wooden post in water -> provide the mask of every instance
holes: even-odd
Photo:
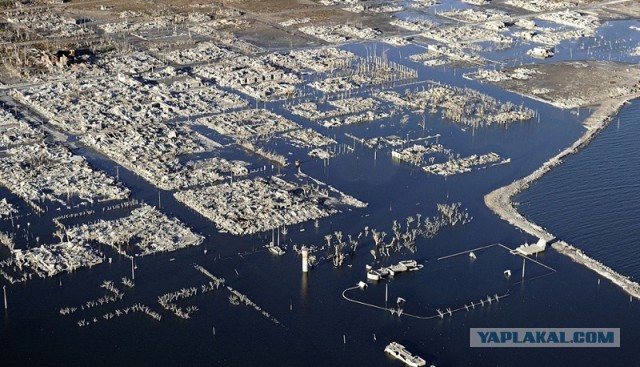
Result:
[[[6,311],[8,308],[7,302],[6,285],[3,285],[4,301],[4,307]]]
[[[385,286],[385,304],[387,303],[388,299],[388,283],[386,283]]]

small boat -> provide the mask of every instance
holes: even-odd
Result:
[[[367,279],[377,281],[381,279],[382,277],[382,275],[377,271],[372,269],[367,272]]]
[[[383,279],[384,278],[389,277],[390,273],[388,268],[384,268],[380,267],[382,268],[377,269],[377,271]]]
[[[280,256],[285,254],[285,250],[278,246],[274,245],[267,245],[266,247],[272,254]]]
[[[422,269],[424,265],[418,264],[416,260],[403,260],[398,263],[387,268],[391,276],[395,276],[397,274],[408,271],[416,271]]]
[[[399,360],[403,362],[408,366],[415,367],[419,367],[426,366],[426,361],[420,357],[412,354],[405,349],[405,347],[400,344],[395,342],[391,342],[390,344],[385,347],[384,351]]]
[[[401,265],[406,267],[409,269],[418,267],[417,261],[415,260],[403,260],[398,263],[398,265]]]
[[[401,264],[395,264],[397,265],[392,265],[392,266],[388,268],[388,270],[391,276],[394,276],[399,273],[407,271],[408,269],[407,267]]]

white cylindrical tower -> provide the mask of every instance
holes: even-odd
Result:
[[[308,250],[305,245],[301,248],[302,258],[302,271],[303,273],[307,273],[308,271]]]

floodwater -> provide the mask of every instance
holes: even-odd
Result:
[[[589,255],[612,267],[619,272],[640,280],[640,248],[637,243],[640,238],[640,229],[637,219],[640,214],[640,203],[637,199],[640,195],[640,159],[637,154],[637,137],[640,130],[639,118],[640,104],[636,101],[625,107],[606,129],[591,144],[578,154],[568,158],[564,164],[552,171],[515,199],[520,202],[520,210],[535,222],[549,229],[553,234],[585,251]]]
[[[394,308],[397,297],[406,299],[405,312],[425,317],[497,294],[509,295],[497,302],[433,320],[411,319],[346,301],[341,293],[365,278],[365,265],[370,262],[370,238],[340,269],[327,262],[303,276],[299,257],[291,251],[277,258],[262,249],[272,233],[239,237],[217,233],[213,224],[133,174],[120,166],[118,176],[132,191],[132,197],[160,207],[163,212],[176,217],[207,238],[202,246],[136,259],[135,288],[126,291],[122,301],[65,316],[58,314],[61,307],[76,306],[105,295],[101,281],[131,277],[131,263],[107,248],[100,249],[114,262],[48,279],[38,279],[7,287],[9,309],[4,311],[0,336],[0,365],[77,365],[348,366],[401,366],[384,355],[383,348],[393,340],[438,366],[586,366],[591,365],[630,366],[638,360],[632,341],[640,339],[640,309],[620,289],[605,281],[598,285],[597,275],[551,250],[537,259],[558,272],[528,262],[524,282],[521,275],[522,259],[497,246],[476,251],[476,261],[465,255],[439,260],[443,256],[497,243],[513,248],[531,238],[494,216],[483,204],[484,194],[526,175],[582,135],[580,121],[589,114],[585,109],[580,117],[462,77],[463,70],[419,67],[421,78],[477,89],[490,95],[535,109],[542,118],[503,127],[464,129],[433,114],[420,115],[405,111],[409,118],[404,125],[398,115],[386,120],[328,130],[291,114],[278,103],[266,103],[266,107],[327,134],[354,149],[328,162],[306,158],[303,151],[276,140],[272,146],[282,155],[303,160],[302,171],[370,204],[366,209],[352,209],[321,220],[317,229],[311,222],[292,226],[282,240],[285,244],[323,244],[325,235],[338,230],[355,236],[366,226],[391,232],[391,222],[420,214],[425,218],[436,214],[436,203],[460,202],[473,218],[470,224],[445,229],[433,239],[418,239],[418,252],[393,254],[388,262],[414,258],[425,268],[348,293],[350,297],[384,307],[387,284],[389,306]],[[619,130],[614,122],[592,145],[549,174],[518,199],[526,213],[559,236],[622,272],[638,274],[638,256],[628,255],[636,247],[630,229],[637,214],[638,166],[633,152],[638,103],[623,110]],[[543,354],[539,349],[470,349],[469,327],[622,327],[622,349],[565,349]],[[344,133],[366,138],[393,134],[411,139],[441,133],[440,142],[462,156],[495,152],[512,161],[507,164],[450,177],[429,176],[420,169],[391,159],[389,148],[374,151],[350,140]],[[200,309],[185,321],[159,308],[157,296],[210,281],[192,266],[199,264],[247,296],[281,323],[277,325],[250,307],[230,305],[227,291],[222,289],[177,302],[183,307],[194,305]],[[19,248],[53,241],[51,217],[78,209],[55,210],[52,205],[48,213],[0,222],[0,230],[17,231]],[[104,321],[102,314],[140,302],[163,314],[160,323],[140,313]],[[86,148],[76,150],[95,166],[115,176],[117,165]],[[261,175],[273,174],[268,163],[230,147],[222,156],[249,160],[256,167],[269,166]],[[416,45],[388,51],[389,59],[418,67],[403,57],[422,51]],[[20,200],[1,187],[0,195],[19,205]],[[365,55],[364,45],[353,45],[352,51]],[[79,329],[77,320],[88,320],[91,324]],[[392,86],[401,92],[418,86]],[[280,173],[292,174],[295,167],[286,167]],[[509,280],[502,273],[508,268],[513,274]],[[101,219],[97,215],[77,221]],[[513,57],[503,53],[495,57]],[[30,212],[23,204],[19,209]]]

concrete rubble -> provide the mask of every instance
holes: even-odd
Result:
[[[265,56],[265,60],[274,64],[294,71],[300,73],[310,72],[323,73],[330,73],[337,69],[349,69],[352,63],[360,58],[351,52],[333,47],[323,47],[319,48],[315,48],[296,50],[292,50],[286,54],[272,53]]]
[[[534,111],[522,106],[517,106],[509,102],[502,102],[472,89],[449,86],[441,84],[430,84],[425,88],[401,95],[397,92],[391,91],[379,92],[374,96],[403,107],[434,112],[440,111],[444,117],[456,123],[471,126],[487,126],[495,123],[503,125],[514,122],[530,120],[534,115]]]
[[[456,27],[440,27],[427,30],[420,35],[443,43],[447,45],[453,44],[468,43],[491,42],[504,45],[510,45],[513,41],[512,37],[503,33],[505,29],[490,27],[490,28],[468,25],[464,25]]]
[[[90,268],[103,262],[103,257],[101,253],[86,244],[81,244],[81,242],[72,240],[54,245],[44,245],[26,250],[16,249],[12,253],[15,263],[19,270],[27,273],[31,272],[42,278],[51,277],[63,272],[71,272],[80,268],[88,267]]]
[[[391,116],[388,112],[377,112],[368,110],[364,112],[351,115],[344,117],[335,117],[321,122],[322,126],[329,128],[333,128],[342,126],[347,125],[365,123],[382,120]]]
[[[462,21],[471,23],[484,22],[496,21],[507,22],[511,22],[511,17],[507,14],[501,11],[490,9],[475,9],[470,8],[466,9],[454,9],[449,11],[441,12],[438,15]]]
[[[161,252],[170,252],[187,247],[200,245],[203,241],[203,237],[193,232],[176,218],[171,219],[153,207],[144,205],[131,211],[128,216],[114,220],[100,220],[94,223],[79,225],[65,229],[66,236],[73,240],[103,244],[111,247],[120,254],[128,256],[143,256]]]
[[[40,212],[44,211],[44,200],[65,204],[64,198],[78,197],[84,201],[89,202],[109,200],[121,200],[127,198],[130,192],[113,178],[100,171],[93,170],[81,156],[74,155],[67,149],[59,145],[47,143],[16,146],[6,151],[6,155],[0,158],[0,183],[27,202],[33,209]]]
[[[359,142],[368,147],[374,149],[380,149],[391,146],[392,147],[403,146],[406,142],[406,140],[399,137],[400,136],[392,135],[384,137],[375,137],[367,139],[360,138],[348,133],[345,133],[345,136]]]
[[[392,151],[392,157],[396,159],[401,160],[406,162],[417,166],[421,166],[426,163],[425,156],[433,156],[437,153],[444,153],[444,148],[442,144],[435,144],[431,143],[427,145],[419,144],[415,144],[411,146],[401,149]],[[431,164],[434,160],[430,160]]]
[[[218,180],[219,176],[215,171],[206,166],[186,166],[178,161],[179,156],[212,151],[219,147],[219,144],[183,126],[170,124],[152,123],[147,122],[131,126],[123,126],[90,133],[81,137],[82,142],[104,154],[121,165],[131,170],[156,186],[163,189],[168,190],[189,186],[189,182],[193,180],[194,175],[201,175],[209,178],[204,183]],[[189,168],[200,168],[200,172],[189,172]]]
[[[2,198],[0,201],[0,218],[8,217],[13,215],[14,213],[17,214],[18,212],[15,208],[11,203],[8,203],[6,198]],[[1,239],[0,242],[4,242]]]
[[[538,18],[544,20],[567,26],[586,30],[589,34],[593,34],[600,25],[600,21],[598,17],[594,15],[570,10],[563,10],[565,11],[543,13],[539,15]]]
[[[300,128],[300,125],[281,116],[264,109],[250,109],[200,118],[194,121],[193,124],[203,125],[223,135],[229,136],[237,139],[252,140],[267,140],[274,134]]]
[[[192,208],[215,223],[218,230],[236,235],[252,234],[328,216],[337,212],[336,206],[345,205],[361,207],[365,204],[317,181],[304,176],[299,176],[300,182],[285,181],[281,178],[274,176],[268,179],[257,178],[179,192],[174,194],[177,200]]]
[[[467,65],[475,66],[478,65],[484,65],[487,61],[482,57],[480,56],[467,45],[463,46],[460,44],[445,45],[437,44],[429,44],[427,47],[427,52],[412,55],[408,58],[415,62],[422,62],[428,66],[436,66],[448,64]]]
[[[468,157],[451,159],[444,163],[440,163],[424,166],[423,170],[428,173],[443,176],[449,176],[457,174],[469,172],[474,169],[480,169],[501,164],[505,164],[510,162],[510,159],[503,159],[497,154],[492,152],[484,155],[477,155],[475,154]]]
[[[48,38],[59,38],[89,36],[95,33],[92,29],[77,23],[75,19],[63,15],[55,11],[50,11],[50,9],[42,8],[38,9],[12,10],[7,16],[7,20],[12,23],[24,28],[40,36]]]
[[[296,75],[283,70],[259,59],[237,54],[227,54],[225,57],[212,64],[202,65],[194,67],[194,72],[202,78],[213,80],[221,86],[233,88],[257,99],[264,100],[270,100],[288,98],[295,96],[297,92],[296,85],[303,81]]]
[[[313,102],[306,102],[291,106],[290,109],[293,114],[300,116],[313,121],[327,119],[366,111],[377,110],[380,103],[376,99],[368,97],[354,97],[328,101],[328,104],[335,108],[319,110],[317,104]]]
[[[319,133],[312,129],[306,128],[308,129],[304,129],[292,130],[287,132],[282,135],[285,139],[289,140],[292,145],[299,147],[321,147],[338,143],[336,141],[326,136]]]
[[[20,145],[39,143],[44,139],[44,135],[40,132],[35,130],[28,124],[22,120],[18,120],[10,113],[0,108],[0,148],[5,149]]]
[[[543,12],[548,11],[559,10],[569,8],[575,6],[575,2],[566,1],[546,0],[506,0],[505,4],[515,7],[535,12]]]
[[[311,19],[307,17],[305,18],[292,18],[285,21],[280,22],[279,24],[284,27],[290,27],[296,25],[308,23],[312,20]]]
[[[195,63],[204,63],[223,59],[232,55],[232,51],[222,47],[217,46],[214,42],[200,42],[193,47],[185,48],[180,48],[164,51],[157,52],[161,57],[174,63],[181,65],[189,65]]]
[[[531,56],[532,57],[544,59],[549,58],[554,56],[555,52],[553,47],[536,47],[527,51],[527,55]]]
[[[298,28],[298,31],[315,37],[323,40],[329,43],[342,43],[354,39],[363,39],[361,40],[373,39],[381,35],[381,32],[368,27],[358,27],[346,24],[340,24],[342,25],[328,26],[325,25],[321,26],[315,26],[311,25]]]
[[[102,55],[96,63],[109,74],[113,75],[124,74],[140,74],[164,67],[164,63],[159,60],[148,53],[134,50],[124,54],[118,52],[114,52]]]
[[[331,94],[356,90],[361,88],[417,78],[418,76],[417,70],[404,66],[377,56],[373,56],[363,60],[363,62],[353,65],[350,70],[342,75],[333,76],[316,80],[308,84],[311,87],[326,94]]]
[[[46,83],[26,89],[11,91],[11,96],[28,105],[46,118],[53,124],[73,134],[81,134],[91,130],[99,130],[113,125],[136,124],[138,120],[157,121],[202,114],[220,112],[224,108],[240,106],[246,104],[237,97],[231,97],[228,93],[206,84],[197,83],[190,88],[173,89],[163,84],[149,85],[130,77],[122,75],[116,78],[110,77]]]
[[[530,79],[534,76],[540,72],[534,69],[524,67],[520,67],[512,70],[500,70],[478,69],[477,71],[465,74],[465,77],[470,79],[483,80],[491,82],[496,82],[515,79],[518,80],[526,80]]]

